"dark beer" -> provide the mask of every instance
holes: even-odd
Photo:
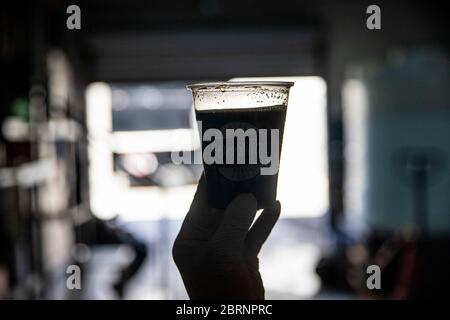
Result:
[[[278,160],[280,155],[287,107],[283,105],[277,106],[255,108],[196,111],[197,121],[201,121],[202,131],[202,152],[212,141],[203,140],[203,133],[207,130],[213,128],[221,131],[223,139],[223,164],[208,164],[204,162],[204,168],[208,189],[208,198],[211,207],[223,209],[238,195],[244,193],[252,193],[257,200],[258,208],[263,208],[273,204],[276,198],[278,171],[271,175],[262,175],[260,168],[272,165],[278,166],[278,164],[261,164],[259,154],[261,143],[267,144],[266,153],[272,160],[271,129],[279,129],[278,153]],[[225,160],[227,151],[226,146],[232,142],[226,140],[226,129],[241,129],[245,131],[249,129],[255,129],[257,141],[257,163],[250,163],[249,146],[249,139],[245,139],[245,162],[237,165],[237,149],[234,150],[234,160],[232,164],[227,164]],[[267,129],[266,141],[260,141],[259,129]],[[233,145],[236,147],[238,141]]]

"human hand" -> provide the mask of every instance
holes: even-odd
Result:
[[[187,291],[191,299],[264,299],[264,289],[259,270],[258,254],[263,244],[269,235],[280,214],[280,204],[277,200],[272,206],[264,210],[249,231],[257,210],[257,203],[255,197],[250,194],[241,194],[232,201],[225,210],[210,209],[207,199],[206,183],[202,177],[191,205],[173,247],[173,257],[183,279]]]

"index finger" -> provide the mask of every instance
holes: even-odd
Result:
[[[178,236],[178,238],[185,240],[206,240],[210,238],[218,224],[220,219],[218,212],[217,212],[209,207],[207,196],[207,189],[206,180],[203,173],[202,175],[189,210],[184,220]]]

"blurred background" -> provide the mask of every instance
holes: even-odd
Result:
[[[184,87],[190,82],[240,80],[286,80],[296,82],[290,94],[277,194],[282,204],[281,217],[259,257],[268,299],[400,299],[442,297],[450,286],[450,113],[448,24],[443,4],[437,1],[342,1],[320,0],[238,1],[226,0],[146,1],[141,0],[111,1],[15,0],[0,4],[0,299],[186,299],[184,286],[171,257],[172,244],[188,209],[202,171],[201,165],[173,165],[170,156],[171,151],[200,152],[190,93]],[[368,30],[366,8],[373,3],[381,8],[381,30]],[[375,264],[381,268],[381,290],[368,290],[366,267]],[[71,289],[66,286],[71,264],[81,267],[81,289]],[[68,30],[66,22],[73,12],[66,9],[74,3],[80,7],[81,29]]]

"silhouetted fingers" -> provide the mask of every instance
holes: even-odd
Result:
[[[276,201],[272,206],[265,209],[258,218],[248,233],[245,242],[246,249],[247,253],[252,255],[257,256],[262,246],[267,239],[270,233],[277,221],[280,215],[281,206],[279,201]]]
[[[241,194],[236,197],[228,206],[225,211],[222,221],[212,239],[216,244],[220,244],[227,248],[237,244],[243,243],[243,242],[256,214],[257,208],[257,203],[255,197],[250,194]]]
[[[195,194],[189,210],[184,220],[178,236],[179,239],[188,240],[205,240],[211,237],[211,236],[220,221],[217,212],[213,211],[208,205],[206,181],[203,173],[198,184],[197,190]]]

